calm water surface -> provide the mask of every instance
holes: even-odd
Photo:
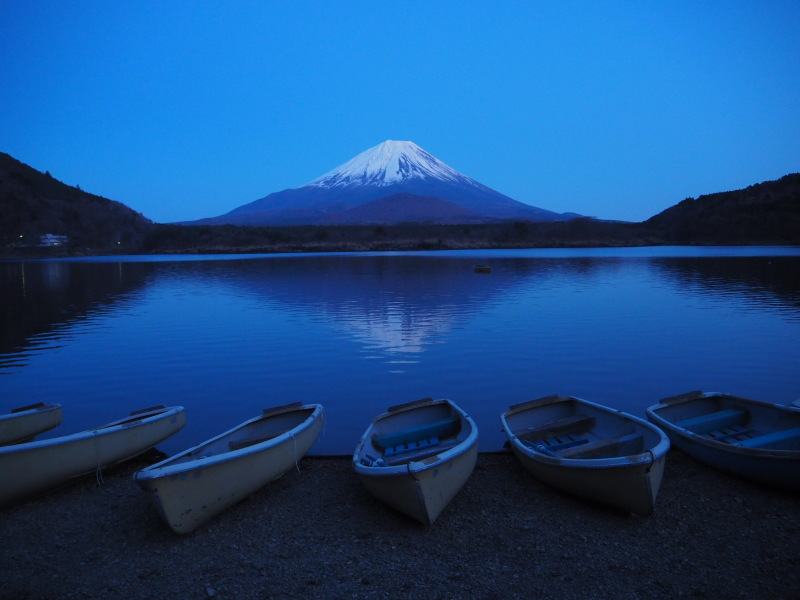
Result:
[[[643,416],[645,407],[664,397],[695,389],[722,391],[789,404],[800,396],[800,248],[661,248],[248,256],[125,257],[70,260],[0,262],[0,412],[35,401],[57,401],[64,405],[64,423],[47,437],[62,435],[109,422],[136,409],[158,404],[186,406],[187,428],[158,447],[169,454],[200,442],[259,413],[265,407],[294,401],[321,402],[327,410],[327,426],[313,454],[349,454],[372,417],[391,405],[426,397],[449,397],[469,411],[479,424],[481,451],[500,450],[503,440],[498,416],[510,404],[553,393],[576,395]],[[492,267],[491,275],[473,273],[476,262]]]

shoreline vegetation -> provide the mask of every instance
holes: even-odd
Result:
[[[511,453],[480,453],[474,473],[432,527],[422,526],[371,497],[357,479],[348,456],[308,456],[289,472],[186,537],[169,530],[132,478],[134,472],[160,459],[156,452],[0,512],[0,559],[6,567],[0,576],[0,598],[27,600],[73,598],[187,598],[430,599],[471,598],[547,599],[750,598],[795,599],[800,588],[800,498],[793,494],[737,479],[702,465],[674,449],[669,452],[655,513],[647,518],[626,514],[560,493],[530,476]]]
[[[605,222],[587,218],[561,222],[534,222],[520,221],[489,224],[453,225],[425,224],[317,226],[256,227],[228,225],[208,225],[194,226],[154,224],[137,244],[119,244],[109,248],[17,246],[0,249],[0,258],[52,258],[101,255],[203,254],[256,254],[334,252],[379,252],[546,248],[641,247],[672,245],[738,245],[743,246],[800,244],[800,236],[749,235],[732,238],[717,234],[690,237],[666,236],[657,229],[644,223]]]
[[[645,231],[643,235],[630,236],[630,224],[602,224],[597,228],[597,221],[577,219],[572,221],[555,223],[545,222],[537,223],[521,221],[492,224],[452,225],[410,223],[391,225],[301,226],[272,227],[159,225],[142,240],[141,250],[146,253],[256,253],[450,250],[580,246],[651,245],[657,238]]]

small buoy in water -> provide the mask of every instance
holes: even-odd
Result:
[[[477,273],[491,273],[491,268],[487,266],[479,265],[474,265],[474,272]]]

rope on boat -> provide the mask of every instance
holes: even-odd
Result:
[[[295,465],[297,472],[300,473],[299,464],[298,465],[299,462],[297,456],[297,446],[296,437],[294,434],[292,435],[294,451]]]
[[[93,434],[95,442],[96,460],[96,470],[95,474],[96,478],[96,483],[101,486],[104,484],[104,480],[102,472],[101,460],[100,453],[99,436],[97,431],[95,430]]]
[[[651,457],[651,461],[650,463],[645,470],[645,473],[649,473],[651,469],[655,462],[655,456],[652,450],[648,449],[647,452],[649,453]]]

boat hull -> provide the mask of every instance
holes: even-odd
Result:
[[[532,458],[529,454],[512,445],[513,452],[527,471],[543,482],[566,493],[621,510],[645,516],[651,515],[654,511],[656,499],[660,488],[666,461],[666,453],[653,461],[648,458],[633,465],[620,465],[585,467],[577,466],[564,466],[563,462],[547,464],[546,459]]]
[[[8,414],[0,415],[0,446],[22,443],[33,440],[35,436],[57,427],[62,422],[62,407],[58,404],[48,404],[41,403],[17,409]]]
[[[463,410],[448,400],[427,399],[392,409],[376,418],[361,438],[353,457],[354,470],[368,492],[394,509],[426,525],[432,525],[465,484],[475,467],[478,451],[478,430],[474,422]],[[406,443],[401,438],[404,431],[428,431],[421,439]],[[408,455],[399,454],[389,458],[392,446],[414,448]],[[443,423],[446,428],[453,427],[452,431],[436,431]],[[381,444],[380,439],[394,441]]]
[[[320,435],[324,423],[323,410],[320,405],[307,405],[300,408],[309,415],[301,419],[298,425],[276,437],[258,444],[249,445],[243,448],[202,457],[203,448],[219,444],[263,417],[252,419],[225,433],[164,461],[137,472],[133,478],[149,495],[152,502],[168,527],[180,534],[190,533],[229,507],[237,503],[297,465]]]
[[[438,458],[429,464],[420,463],[409,463],[404,472],[391,473],[373,472],[359,472],[359,477],[366,490],[374,496],[396,510],[426,525],[433,524],[446,507],[463,487],[473,471],[477,460],[478,448],[476,443],[465,448],[455,456]]]
[[[647,417],[655,424],[665,431],[674,446],[693,458],[713,468],[744,479],[785,489],[796,493],[800,491],[800,430],[794,439],[784,440],[782,447],[746,447],[734,442],[716,441],[708,437],[716,432],[697,433],[678,425],[679,422],[700,418],[704,414],[718,413],[723,410],[743,410],[748,413],[744,421],[747,425],[743,427],[760,429],[759,434],[764,435],[775,430],[800,429],[800,410],[794,408],[752,400],[715,392],[696,392],[663,400],[647,409]],[[745,444],[751,439],[741,435]]]
[[[0,447],[0,481],[4,481],[0,493],[0,506],[4,506],[46,491],[74,478],[93,473],[141,454],[180,430],[186,422],[183,406],[148,410],[99,428],[61,437],[4,447]]]
[[[514,406],[501,416],[501,422],[512,450],[524,468],[539,480],[564,492],[624,511],[646,516],[652,514],[662,481],[669,441],[663,432],[643,419],[574,397],[552,396]],[[547,438],[555,452],[542,447],[543,442],[530,442]]]

